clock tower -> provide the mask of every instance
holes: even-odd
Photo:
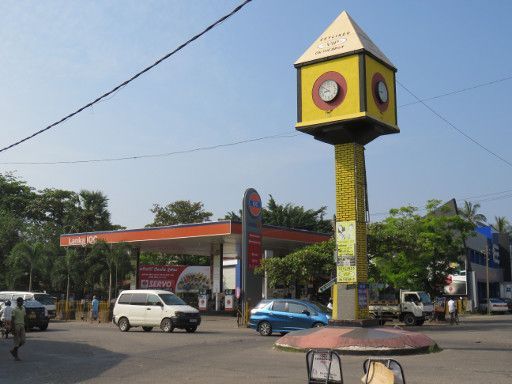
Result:
[[[367,200],[364,146],[381,135],[398,133],[395,76],[396,68],[344,10],[295,63],[297,71],[297,130],[312,135],[315,139],[334,145],[335,150],[336,205],[337,284],[333,287],[333,320],[362,320],[368,317],[368,270],[366,233],[368,205]]]

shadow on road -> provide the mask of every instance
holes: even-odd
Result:
[[[66,384],[77,383],[94,378],[117,365],[124,359],[127,355],[113,352],[86,344],[74,342],[60,342],[32,339],[28,339],[26,344],[19,351],[21,361],[14,361],[8,350],[14,345],[12,339],[0,340],[0,384],[9,383],[23,384],[28,383],[53,383]]]

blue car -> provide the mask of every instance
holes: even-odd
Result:
[[[309,301],[290,299],[270,299],[266,300],[262,300],[251,312],[249,323],[249,327],[256,330],[263,336],[269,336],[274,332],[278,332],[282,334],[292,331],[321,326],[327,325],[330,318],[329,310],[321,304],[317,304]]]

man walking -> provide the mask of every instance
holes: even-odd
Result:
[[[93,299],[91,303],[91,322],[98,320],[98,324],[100,322],[99,317],[99,301],[96,296],[93,296]]]
[[[455,322],[456,318],[456,304],[452,297],[451,297],[447,304],[448,304],[448,311],[450,315],[450,323],[452,326]]]
[[[18,350],[25,342],[25,320],[26,314],[25,309],[23,306],[24,299],[19,296],[16,301],[18,306],[12,310],[12,325],[14,333],[14,348],[10,352],[17,361],[19,361]]]

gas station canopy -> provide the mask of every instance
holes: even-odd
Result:
[[[66,234],[60,236],[60,246],[65,247],[89,246],[100,240],[104,241],[109,244],[126,243],[140,249],[141,252],[148,251],[170,253],[168,254],[198,255],[211,256],[218,245],[223,243],[224,253],[224,258],[236,258],[239,252],[242,239],[242,223],[230,221],[217,221],[195,224],[185,224],[169,226],[126,230],[106,231]],[[262,248],[273,251],[275,255],[286,254],[306,245],[325,241],[329,239],[331,235],[303,230],[299,230],[273,226],[263,225],[262,232]]]

